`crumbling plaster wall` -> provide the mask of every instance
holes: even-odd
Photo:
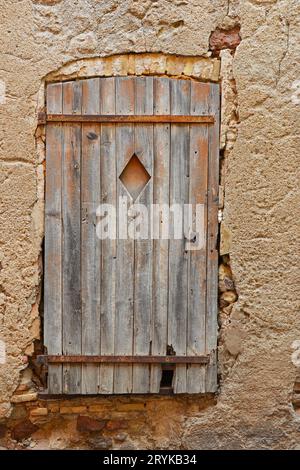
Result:
[[[300,227],[297,212],[299,205],[299,98],[297,94],[300,56],[299,47],[300,0],[139,0],[135,1],[57,0],[1,0],[0,107],[0,337],[6,348],[6,364],[0,364],[0,419],[11,415],[11,397],[19,384],[20,374],[33,350],[33,339],[39,337],[39,296],[41,243],[43,235],[43,169],[42,154],[36,146],[37,102],[43,78],[64,65],[77,59],[133,52],[155,52],[210,57],[209,43],[212,31],[233,28],[240,23],[242,40],[233,55],[228,48],[221,52],[223,78],[227,77],[229,105],[234,118],[223,123],[223,142],[222,185],[225,191],[224,219],[222,227],[225,263],[229,254],[238,300],[230,311],[221,315],[220,364],[221,379],[219,396],[214,406],[202,406],[200,399],[173,398],[155,401],[144,399],[145,408],[150,409],[143,422],[144,442],[134,432],[125,446],[205,448],[293,448],[300,444],[299,420],[290,403],[297,370],[291,360],[292,342],[300,338],[298,236]],[[165,424],[158,423],[154,410],[160,414],[164,409]],[[51,431],[54,439],[62,422],[58,422]],[[109,402],[118,409],[119,399],[110,398]],[[73,421],[69,417],[68,426],[72,432]]]

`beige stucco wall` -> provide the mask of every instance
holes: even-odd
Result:
[[[300,338],[299,289],[299,162],[300,58],[300,0],[160,0],[115,1],[76,0],[1,0],[0,21],[0,338],[6,349],[6,362],[0,365],[0,418],[3,424],[12,412],[11,398],[20,382],[20,375],[33,351],[33,340],[39,337],[40,256],[43,231],[43,147],[41,138],[36,139],[37,109],[41,104],[44,77],[79,59],[130,53],[157,53],[187,55],[210,60],[209,39],[212,31],[240,24],[242,40],[233,57],[227,49],[221,52],[221,77],[223,81],[223,108],[226,112],[223,118],[222,145],[225,158],[222,165],[222,185],[225,189],[225,204],[223,225],[224,243],[230,238],[230,262],[239,299],[222,324],[219,355],[221,379],[219,393],[215,400],[174,398],[151,400],[144,398],[126,400],[128,407],[113,398],[95,405],[105,409],[105,420],[113,413],[127,419],[130,413],[136,413],[123,441],[113,440],[107,445],[128,447],[241,448],[293,448],[300,444],[299,419],[291,404],[297,368],[291,361],[292,343]],[[67,427],[61,424],[62,416],[67,415],[70,434],[75,433],[73,424],[77,414],[86,410],[88,405],[80,403],[74,413],[62,413],[48,429],[54,443],[56,429]],[[66,436],[61,446],[72,446]],[[163,423],[156,418],[164,412],[165,419]],[[44,428],[42,419],[36,427]],[[80,447],[79,436],[75,444]]]

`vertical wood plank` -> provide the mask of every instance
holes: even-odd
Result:
[[[170,239],[169,244],[169,298],[168,321],[168,345],[172,348],[176,355],[186,355],[187,317],[187,309],[188,273],[187,269],[188,265],[188,258],[185,248],[185,241],[182,235],[182,239]],[[171,155],[170,178],[170,204],[178,204],[182,207],[188,201],[189,187],[189,126],[185,125],[171,124]],[[182,80],[171,81],[171,114],[190,114],[190,81]],[[186,365],[176,365],[176,368],[173,387],[175,393],[186,393]]]
[[[81,171],[81,280],[82,302],[82,354],[100,355],[100,274],[101,252],[101,242],[96,233],[96,211],[100,201],[100,125],[93,123],[83,123],[82,128],[82,148]],[[100,114],[99,86],[99,79],[82,80],[82,114]],[[83,364],[82,369],[82,394],[94,394],[98,392],[99,366],[94,364]]]
[[[189,251],[189,280],[188,323],[187,346],[187,355],[191,356],[205,354],[205,327],[206,305],[206,249],[207,231],[206,227],[207,221],[207,202],[206,200],[208,172],[208,125],[190,125],[190,176],[189,203],[193,205],[193,215],[196,208],[196,204],[201,204],[205,205],[204,214],[204,235],[205,245],[200,249],[193,250]],[[191,82],[191,115],[195,114],[199,115],[208,113],[209,101],[210,85],[205,83]],[[205,393],[205,366],[197,365],[189,365],[187,368],[187,393]]]
[[[81,297],[80,260],[81,236],[80,211],[81,207],[80,194],[81,136],[81,124],[64,123],[63,128],[63,136],[64,140],[63,151],[63,180],[62,191],[63,225],[63,354],[81,354]],[[65,82],[63,86],[63,114],[81,114],[81,82]],[[76,394],[81,393],[81,365],[63,365],[63,392],[69,394]]]
[[[143,222],[139,221],[141,226],[143,223],[148,224],[148,230],[147,239],[136,239],[134,249],[135,262],[134,285],[134,334],[133,351],[134,355],[149,355],[151,352],[151,346],[150,342],[151,334],[150,330],[152,307],[152,267],[153,263],[152,254],[152,242],[150,235],[149,218]],[[136,204],[143,204],[148,210],[149,215],[151,205],[153,201],[153,124],[135,124],[135,153],[148,172],[151,177],[145,187],[135,201]],[[153,114],[153,77],[140,77],[135,79],[135,115]],[[149,393],[150,365],[135,364],[133,367],[133,393]],[[138,232],[140,228],[136,226]]]
[[[206,346],[207,352],[211,354],[211,363],[207,366],[206,379],[206,392],[215,392],[217,388],[217,330],[218,296],[218,253],[217,246],[218,224],[218,199],[219,177],[219,131],[220,93],[219,84],[210,84],[210,101],[209,112],[215,116],[215,124],[209,128],[209,163],[208,184],[209,188],[208,193],[208,231],[207,254],[207,305],[206,328]]]
[[[62,221],[61,198],[62,168],[62,127],[61,123],[53,123],[47,125],[46,132],[46,183],[45,206],[45,273],[44,296],[44,339],[48,354],[62,354],[62,249]],[[47,86],[47,109],[49,113],[62,114],[62,83],[52,84]],[[48,372],[48,393],[57,394],[62,393],[62,365],[49,365]]]
[[[116,311],[115,334],[115,353],[118,355],[131,355],[133,350],[133,309],[134,287],[134,240],[128,238],[126,239],[118,239],[117,248],[117,266],[116,289]],[[118,211],[120,208],[120,197],[124,197],[129,201],[129,197],[128,193],[121,182],[119,176],[134,152],[134,128],[132,124],[116,124],[116,131],[117,178],[117,197]],[[115,79],[116,81],[116,114],[134,114],[134,78],[128,77],[119,77]],[[132,365],[122,365],[115,365],[114,376],[114,393],[132,393]],[[118,215],[118,221],[119,229],[121,221]],[[127,209],[128,204],[125,203]]]
[[[152,355],[163,355],[167,354],[168,300],[168,253],[169,239],[158,238],[153,240],[153,291],[152,324]],[[154,124],[154,158],[153,181],[153,200],[154,204],[162,204],[169,205],[169,172],[170,150],[170,124]],[[154,78],[154,114],[170,114],[170,79],[166,78]],[[158,393],[160,388],[161,375],[162,373],[160,364],[151,366],[150,389],[150,393]],[[161,229],[161,214],[155,214],[153,220],[153,231],[163,236]]]
[[[116,287],[116,240],[107,239],[102,240],[101,292],[101,354],[105,355],[114,354],[115,313]],[[115,124],[102,124],[101,127],[101,202],[116,207],[116,160],[115,137]],[[100,108],[101,114],[115,114],[115,78],[102,78],[100,89]],[[100,367],[100,382],[99,393],[113,393],[114,365],[108,364],[102,364]]]

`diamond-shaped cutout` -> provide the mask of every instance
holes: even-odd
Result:
[[[121,181],[133,199],[136,200],[139,195],[142,191],[151,177],[137,156],[134,153],[123,170],[119,177]]]

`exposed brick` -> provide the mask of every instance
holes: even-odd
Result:
[[[25,419],[17,424],[13,429],[12,432],[12,438],[18,441],[25,439],[31,436],[34,432],[38,430],[38,426],[32,423],[29,419]]]
[[[63,414],[77,414],[82,413],[86,411],[86,407],[84,406],[79,406],[67,407],[63,406],[61,407],[60,408],[60,413]]]
[[[50,403],[49,405],[48,403],[48,408],[49,412],[54,413],[55,413],[59,412],[60,406],[59,408],[59,404],[55,403]]]
[[[216,51],[224,49],[235,49],[239,45],[241,40],[240,34],[240,28],[241,27],[237,26],[229,30],[220,29],[218,28],[214,31],[212,33],[210,37],[210,46],[211,50]]]
[[[80,432],[91,432],[100,431],[105,427],[106,421],[97,419],[91,418],[87,416],[78,416],[77,421],[77,430]]]
[[[121,404],[117,407],[118,411],[145,411],[145,407],[144,403],[127,403],[125,404]]]
[[[11,402],[14,403],[20,403],[24,402],[33,401],[37,400],[37,393],[35,392],[31,393],[29,393],[17,395],[15,395],[11,398]]]
[[[36,408],[31,410],[30,415],[35,417],[38,416],[46,416],[48,413],[48,409],[46,408]]]
[[[160,74],[183,75],[215,81],[219,81],[220,61],[215,58],[178,57],[175,55],[150,54],[146,53],[137,55],[131,54],[122,57],[118,55],[108,58],[97,58],[82,60],[82,67],[78,68],[74,72],[74,65],[66,65],[51,75],[53,79],[59,78],[63,75],[69,78],[77,78],[86,77],[87,70],[89,75],[97,74],[106,76],[117,75],[137,75]]]
[[[124,420],[109,420],[106,425],[106,428],[111,431],[113,431],[123,429],[127,429],[128,427],[128,422]]]
[[[97,412],[95,413],[100,412],[107,411],[107,409],[111,408],[111,407],[104,404],[100,404],[98,405],[90,405],[88,408],[89,411],[92,412]]]

